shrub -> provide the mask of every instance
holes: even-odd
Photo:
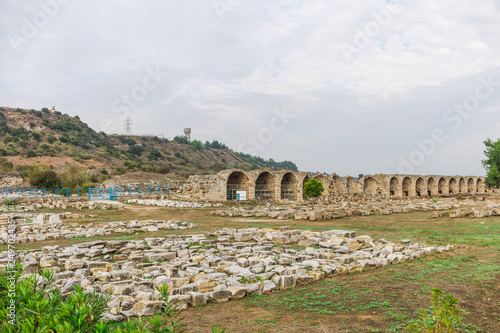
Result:
[[[60,184],[60,180],[58,174],[51,170],[41,168],[37,168],[37,169],[31,172],[29,176],[29,181],[30,185],[34,187],[45,188],[58,188]]]
[[[53,144],[56,140],[57,142],[57,138],[53,136],[49,136],[47,139],[47,141],[51,144]]]
[[[40,141],[40,134],[35,132],[31,132],[30,135],[31,133],[32,138],[36,141]]]
[[[130,146],[129,150],[128,148],[128,153],[132,155],[139,156],[141,156],[144,150],[144,148],[140,146],[132,145],[134,146]]]
[[[419,314],[419,319],[415,321],[406,327],[406,330],[413,333],[424,332],[452,332],[462,323],[459,314],[460,310],[458,308],[459,303],[458,299],[454,297],[450,294],[444,295],[440,289],[434,288],[432,291],[432,306],[428,309],[422,308]]]
[[[180,158],[183,156],[178,152],[177,151],[174,155],[175,157]]]
[[[105,169],[103,169],[99,172],[103,175],[108,175],[108,171]]]
[[[11,172],[13,169],[13,164],[14,163],[10,162],[4,158],[0,160],[0,164],[1,166],[2,172],[7,173]]]
[[[55,281],[53,271],[45,270],[40,273],[40,277],[34,274],[21,277],[22,268],[19,264],[14,275],[14,281],[7,280],[6,272],[0,272],[0,309],[7,309],[9,300],[8,295],[11,283],[14,282],[15,287],[17,318],[16,326],[9,323],[8,311],[4,310],[0,311],[0,331],[5,332],[81,332],[106,332],[97,328],[103,327],[99,322],[102,314],[106,309],[109,298],[95,293],[87,293],[78,285],[74,286],[75,292],[64,298],[57,289],[50,290],[46,287],[52,286]]]
[[[162,166],[157,169],[157,173],[162,174],[168,174],[170,172],[170,168],[166,166]]]
[[[27,156],[28,158],[35,157],[38,155],[32,150],[29,150],[27,153]]]
[[[51,113],[50,112],[48,108],[45,107],[41,109],[41,111],[47,114]]]

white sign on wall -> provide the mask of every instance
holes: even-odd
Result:
[[[236,191],[236,199],[239,200],[247,200],[246,195],[246,191]]]

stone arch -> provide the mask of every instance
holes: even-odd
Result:
[[[396,195],[399,191],[398,192],[399,181],[397,177],[393,177],[390,179],[389,186],[389,194],[393,196]]]
[[[449,194],[455,194],[459,193],[459,191],[458,184],[456,179],[452,177],[449,181]]]
[[[469,178],[467,182],[467,192],[470,193],[476,193],[476,185],[473,178]]]
[[[331,175],[330,189],[329,193],[332,194],[336,195],[340,195],[344,193],[344,188],[343,186],[341,177],[336,174],[332,174],[334,175]]]
[[[364,193],[372,194],[376,194],[377,192],[377,183],[375,179],[371,177],[366,177],[364,180],[363,185],[363,189]]]
[[[355,182],[354,178],[350,176],[346,176],[345,181],[346,193],[349,194],[354,192],[355,190]]]
[[[304,184],[311,179],[310,178],[308,175],[306,175],[303,180],[302,183],[302,196],[305,201],[306,197],[303,190],[304,188]]]
[[[240,200],[240,199],[244,193],[244,197],[248,196],[249,186],[249,178],[247,174],[241,171],[233,171],[228,177],[226,185],[227,191],[227,200]]]
[[[426,184],[423,178],[422,177],[418,177],[416,181],[416,194],[418,197],[427,195],[427,189]]]
[[[281,182],[281,199],[288,200],[296,200],[297,188],[297,178],[294,173],[290,172],[288,172],[283,175]]]
[[[255,200],[274,200],[275,184],[275,179],[274,175],[267,171],[262,171],[258,176],[255,182]]]
[[[466,182],[464,178],[460,178],[459,181],[459,193],[466,193],[468,192],[467,187],[467,186]]]
[[[323,174],[318,174],[312,177],[321,183],[323,185],[324,191],[322,195],[326,196],[329,195],[330,183],[331,183],[329,177]]]
[[[445,178],[441,177],[439,180],[438,185],[438,194],[441,195],[447,195],[448,193],[448,187]]]
[[[484,193],[485,189],[484,188],[484,183],[482,179],[480,178],[478,178],[476,184],[476,192],[479,193]]]
[[[406,177],[403,179],[402,186],[402,192],[403,196],[407,196],[406,197],[410,196],[411,192],[411,179],[410,177]]]
[[[435,181],[433,177],[429,177],[427,181],[427,193],[429,197],[435,195]]]

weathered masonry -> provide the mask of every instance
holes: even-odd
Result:
[[[479,194],[486,193],[484,177],[472,176],[445,176],[431,175],[427,176],[411,175],[367,175],[357,180],[349,176],[342,178],[336,174],[327,175],[323,174],[311,175],[304,172],[258,170],[250,171],[233,169],[221,171],[216,176],[191,176],[186,187],[187,192],[195,192],[209,200],[217,201],[234,200],[271,200],[275,201],[290,200],[303,200],[303,184],[313,177],[323,184],[324,190],[323,196],[335,196],[359,193],[374,194],[383,194],[396,197],[425,197],[446,196],[460,194]]]

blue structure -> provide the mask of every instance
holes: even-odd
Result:
[[[0,198],[19,198],[42,197],[87,197],[91,200],[105,199],[108,200],[116,200],[118,196],[137,196],[143,194],[157,194],[162,193],[166,194],[168,190],[168,186],[141,186],[139,187],[130,187],[124,188],[120,187],[106,188],[85,188],[77,189],[69,188],[55,189],[33,188],[0,188]]]

